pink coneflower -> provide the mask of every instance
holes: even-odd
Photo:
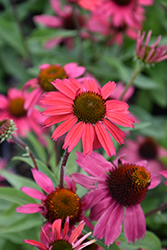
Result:
[[[93,243],[97,240],[93,239],[84,243],[83,242],[91,233],[92,232],[85,234],[82,238],[78,239],[83,229],[85,224],[82,220],[77,227],[70,233],[70,237],[68,234],[69,228],[69,217],[67,217],[67,218],[64,225],[64,229],[63,231],[61,227],[62,223],[62,219],[58,219],[53,222],[52,226],[47,225],[47,224],[43,226],[41,231],[40,238],[41,242],[40,242],[33,240],[24,240],[25,243],[32,245],[36,247],[41,250],[67,249],[72,250],[72,249],[77,250],[83,249],[85,247]],[[50,233],[50,226],[52,230]]]
[[[55,188],[52,182],[49,177],[48,177],[43,173],[35,169],[32,169],[32,173],[34,178],[36,182],[42,189],[46,194],[40,192],[32,188],[26,187],[22,187],[21,190],[26,194],[33,198],[40,200],[42,204],[26,204],[22,206],[17,208],[16,211],[20,213],[28,213],[28,214],[40,212],[51,224],[57,219],[62,219],[63,223],[64,223],[68,215],[69,217],[69,222],[72,227],[75,223],[80,221],[82,217],[82,205],[79,197],[75,194],[76,189],[74,183],[66,178],[66,183],[67,181],[68,188],[58,188],[60,187]]]
[[[29,94],[25,92],[23,94],[22,91],[15,88],[10,88],[8,91],[7,96],[0,94],[0,120],[3,119],[12,119],[15,124],[17,128],[16,133],[22,137],[26,137],[26,134],[31,131],[31,130],[35,132],[39,139],[43,141],[42,137],[41,136],[43,132],[41,124],[42,124],[43,120],[43,118],[38,110],[34,109],[32,111],[30,116],[27,116],[28,110],[25,110],[24,105],[24,104],[29,98]]]
[[[167,150],[159,145],[158,144],[152,137],[148,137],[138,136],[136,139],[136,140],[127,139],[126,141],[126,145],[119,150],[117,154],[119,156],[120,156],[124,155],[124,159],[130,162],[135,162],[143,160],[147,160],[150,166],[150,168],[151,172],[155,174],[159,174],[159,170],[160,171],[165,169],[165,167],[161,161],[160,162],[160,157],[167,156]]]
[[[47,127],[60,122],[65,121],[56,128],[51,137],[53,140],[57,140],[62,135],[69,131],[65,139],[63,149],[68,148],[69,153],[77,144],[82,137],[83,151],[84,155],[92,153],[93,148],[103,147],[108,155],[110,156],[116,153],[111,137],[109,133],[113,136],[116,141],[120,144],[124,143],[125,133],[120,130],[114,123],[126,127],[133,127],[133,119],[128,114],[129,112],[127,103],[116,100],[107,100],[113,91],[116,84],[113,82],[106,83],[101,89],[94,80],[85,79],[83,84],[73,78],[61,80],[56,80],[52,83],[59,92],[53,92],[47,93],[41,101],[42,104],[50,106],[47,110],[43,112],[48,118],[44,121],[44,125]]]
[[[120,159],[112,164],[106,160],[102,155],[93,152],[91,156],[87,155],[85,158],[81,153],[77,152],[78,159],[76,160],[77,164],[87,172],[90,176],[82,175],[84,174],[75,173],[71,175],[72,179],[77,183],[90,190],[83,198],[83,203],[84,211],[91,209],[90,214],[90,220],[98,221],[94,229],[94,234],[100,239],[104,237],[105,239],[105,244],[110,245],[120,235],[122,223],[124,217],[124,231],[128,242],[132,241],[134,244],[135,239],[139,239],[144,237],[146,230],[146,223],[144,214],[140,204],[146,195],[147,190],[152,188],[159,184],[159,178],[152,176],[145,160],[134,164],[129,163]]]
[[[136,26],[138,24],[140,26],[144,19],[144,17],[143,15],[145,11],[142,5],[151,5],[153,4],[153,0],[101,0],[102,3],[96,13],[107,17],[112,17],[113,25],[116,26],[121,26],[125,24],[132,27]]]
[[[66,78],[73,77],[75,78],[81,76],[84,72],[86,67],[80,66],[79,67],[77,63],[69,63],[62,67],[62,66],[58,64],[52,65],[48,64],[44,64],[39,67],[40,71],[37,77],[37,78],[30,79],[23,87],[23,90],[28,88],[30,87],[35,88],[31,93],[29,97],[26,101],[24,107],[27,111],[28,108],[28,116],[30,113],[34,106],[38,101],[44,92],[55,91],[56,91],[55,87],[50,83],[56,79],[62,79]]]
[[[77,25],[75,21],[75,17],[77,20],[78,24],[81,28],[85,26],[85,21],[86,23],[85,17],[80,14],[78,10],[73,10],[72,6],[68,6],[66,5],[62,8],[61,9],[60,2],[62,1],[56,0],[50,0],[50,4],[53,10],[56,14],[56,16],[46,15],[45,14],[41,15],[34,16],[34,22],[38,23],[50,28],[55,28],[55,29],[59,28],[67,30],[75,30],[77,29]],[[48,40],[45,44],[45,48],[48,49],[52,48],[56,46],[61,43],[62,43],[66,44],[68,48],[69,48],[73,47],[74,43],[74,41],[72,37],[67,37],[65,38],[60,36],[58,37],[52,38]]]
[[[152,45],[148,45],[151,37],[152,31],[150,29],[145,40],[145,44],[144,41],[144,39],[146,34],[145,30],[143,33],[139,32],[138,34],[138,38],[136,44],[136,54],[139,59],[143,62],[149,64],[156,63],[167,59],[167,45],[165,45],[163,44],[158,46],[159,43],[161,39],[161,35],[159,35],[156,41]]]
[[[91,11],[95,11],[101,3],[101,0],[78,0],[78,5],[79,5],[83,8]]]

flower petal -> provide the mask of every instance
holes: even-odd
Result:
[[[87,123],[85,126],[85,127],[82,138],[83,152],[84,157],[88,152],[90,156],[91,152],[92,154],[93,148],[94,134],[94,130],[92,125],[91,123]]]
[[[21,190],[26,194],[31,197],[36,199],[43,200],[47,198],[47,196],[46,196],[42,193],[39,191],[29,187],[22,187]]]
[[[33,240],[29,240],[25,239],[24,242],[28,244],[32,245],[36,247],[40,250],[47,250],[48,248],[41,243],[37,241]]]
[[[115,82],[113,80],[112,82],[110,81],[108,82],[103,86],[101,90],[103,98],[106,99],[109,97],[114,90],[116,86]]]
[[[34,213],[40,212],[43,210],[41,209],[39,204],[26,204],[22,206],[21,206],[17,208],[16,207],[16,212],[29,214]]]
[[[54,187],[52,182],[48,176],[47,177],[44,173],[37,171],[39,170],[33,169],[32,168],[32,173],[34,178],[36,182],[46,193],[50,193],[54,191]]]

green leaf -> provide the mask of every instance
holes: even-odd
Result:
[[[33,147],[36,153],[36,154],[41,160],[45,162],[46,160],[46,153],[45,149],[40,143],[36,136],[32,133],[28,133],[27,135],[27,139],[29,140]]]
[[[29,187],[40,190],[39,186],[32,180],[28,178],[17,175],[14,173],[4,170],[0,170],[0,175],[4,177],[14,188],[19,189],[24,186]]]
[[[0,33],[1,39],[2,39],[17,51],[20,55],[25,56],[26,54],[26,52],[23,45],[20,34],[18,28],[18,27],[15,22],[12,22],[5,19],[1,17],[0,18],[0,28],[1,26]]]
[[[37,159],[35,159],[37,163],[38,169],[41,173],[42,172],[48,176],[52,181],[54,185],[54,186],[58,186],[57,185],[56,179],[53,174],[44,163]],[[31,159],[26,157],[24,157],[16,156],[11,159],[13,160],[17,160],[25,162],[32,167],[34,167],[34,166]]]
[[[30,197],[24,193],[20,190],[14,189],[15,188],[5,187],[0,187],[0,198],[5,200],[13,202],[17,204],[21,205],[29,203],[37,203],[36,200]]]
[[[161,243],[159,239],[154,233],[147,231],[146,230],[146,234],[144,238],[137,241],[136,239],[135,244],[135,245],[131,243],[129,244],[128,244],[126,239],[123,233],[122,233],[118,239],[119,242],[121,242],[120,247],[124,249],[132,250],[139,249],[154,250],[161,250]]]

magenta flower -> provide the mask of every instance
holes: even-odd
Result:
[[[149,42],[151,37],[152,31],[151,29],[148,33],[144,44],[144,39],[146,34],[145,30],[143,33],[139,32],[138,37],[136,44],[136,54],[139,59],[143,62],[149,64],[156,63],[167,59],[167,45],[165,45],[163,44],[158,46],[159,43],[161,39],[161,35],[160,34],[154,44],[150,45],[148,45]]]
[[[154,4],[153,3],[153,0],[101,0],[101,4],[98,10],[97,9],[97,14],[99,14],[106,17],[112,17],[113,25],[116,26],[121,26],[125,24],[134,28],[138,23],[140,26],[144,19],[143,13],[145,12],[144,8],[141,6],[145,5],[145,6]]]
[[[159,173],[159,171],[161,171],[165,169],[165,167],[161,161],[160,162],[160,157],[167,156],[167,150],[159,145],[158,144],[152,137],[147,137],[139,136],[134,140],[127,139],[126,141],[126,145],[124,147],[120,148],[117,155],[120,156],[124,155],[124,159],[130,162],[136,162],[144,160],[147,160],[149,164],[151,172],[158,175]]]
[[[101,3],[101,0],[78,0],[78,5],[85,9],[92,11],[95,11]]]
[[[23,94],[22,91],[15,88],[10,88],[8,91],[7,96],[0,94],[0,101],[1,99],[0,106],[0,120],[8,118],[8,119],[12,119],[15,124],[17,128],[16,133],[22,137],[26,137],[26,134],[32,130],[38,136],[39,140],[43,142],[44,144],[44,140],[42,137],[43,132],[41,124],[42,124],[44,118],[42,117],[40,112],[36,109],[33,109],[30,116],[27,116],[28,110],[24,110],[24,104],[29,98],[30,97],[28,93],[24,92]]]
[[[35,169],[32,169],[32,173],[34,178],[36,182],[42,189],[46,194],[43,193],[32,188],[26,187],[22,187],[21,190],[26,194],[33,198],[40,200],[42,202],[39,204],[26,204],[17,208],[16,211],[20,213],[26,213],[28,214],[40,212],[51,224],[57,219],[62,219],[63,223],[64,223],[68,215],[69,217],[69,222],[72,227],[75,223],[80,221],[82,217],[82,205],[79,197],[75,194],[76,188],[73,182],[67,177],[65,178],[68,188],[54,188],[53,184],[49,177],[48,177],[43,173]]]
[[[61,80],[58,79],[53,82],[54,87],[60,91],[47,93],[41,101],[42,104],[50,106],[47,110],[43,112],[48,118],[44,121],[44,125],[47,127],[63,121],[54,131],[51,138],[56,140],[68,131],[63,147],[63,149],[68,148],[69,153],[77,144],[82,137],[83,151],[84,155],[92,153],[93,148],[103,147],[108,155],[110,156],[116,153],[110,134],[120,144],[124,143],[125,133],[120,130],[115,124],[127,127],[133,127],[133,119],[128,114],[128,105],[124,102],[116,100],[107,100],[113,91],[116,84],[113,82],[109,82],[102,87],[101,89],[94,80],[85,79],[83,84],[73,78]]]
[[[97,240],[93,239],[84,243],[83,242],[91,233],[92,232],[88,233],[81,238],[78,239],[83,229],[85,224],[82,220],[77,227],[70,233],[70,237],[68,234],[69,230],[69,217],[67,217],[67,218],[64,225],[64,229],[63,231],[61,227],[62,223],[62,220],[60,219],[55,220],[52,225],[53,226],[46,224],[41,228],[41,232],[40,237],[41,242],[40,242],[33,240],[24,240],[25,243],[32,245],[36,247],[41,250],[45,250],[64,249],[70,249],[79,250],[94,243]],[[52,229],[52,230],[50,234],[50,229]]]
[[[66,78],[73,77],[75,78],[80,76],[84,73],[85,69],[85,67],[80,66],[79,67],[77,63],[70,63],[68,64],[67,64],[63,67],[58,64],[52,65],[48,64],[44,64],[40,66],[40,71],[37,78],[30,79],[23,87],[23,91],[24,90],[30,87],[35,88],[31,93],[29,97],[26,101],[24,107],[27,111],[28,108],[28,115],[30,114],[34,106],[38,101],[44,92],[54,91],[56,90],[54,86],[50,83],[56,79],[62,79]]]
[[[77,29],[76,24],[74,20],[74,11],[72,7],[73,6],[69,6],[65,5],[62,10],[60,5],[60,1],[58,0],[50,0],[50,4],[53,10],[56,14],[56,16],[46,15],[45,14],[41,15],[34,16],[34,22],[38,23],[50,28],[56,28],[54,29],[61,28],[67,30],[75,30]],[[60,36],[58,37],[52,38],[48,40],[45,44],[45,48],[48,49],[52,48],[63,42],[64,43],[66,44],[68,48],[69,48],[73,47],[74,43],[73,39],[74,38],[70,37],[65,38]],[[85,26],[85,18],[82,16],[80,14],[76,9],[75,11],[75,14],[81,28]]]
[[[135,242],[135,239],[139,239],[144,237],[146,230],[145,216],[140,205],[146,194],[147,190],[153,188],[159,184],[160,179],[150,174],[146,161],[139,162],[134,165],[120,159],[113,164],[109,162],[101,155],[97,153],[92,153],[92,155],[84,157],[81,153],[77,152],[78,159],[76,160],[77,164],[91,176],[82,175],[84,174],[75,173],[71,175],[72,179],[77,183],[90,190],[83,198],[83,203],[84,211],[91,209],[90,214],[90,219],[94,221],[98,221],[94,229],[93,235],[100,239],[104,237],[105,239],[105,244],[109,245],[113,243],[121,233],[121,228],[124,218],[124,228],[125,236],[130,244],[130,241]]]

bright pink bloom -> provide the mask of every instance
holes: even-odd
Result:
[[[50,28],[56,28],[54,29],[61,28],[62,28],[66,30],[76,30],[77,28],[74,19],[74,14],[72,6],[69,6],[65,5],[62,10],[60,3],[62,1],[56,0],[50,0],[50,4],[53,10],[56,14],[56,16],[44,15],[46,14],[34,16],[34,20],[35,22],[43,25]],[[45,44],[45,48],[48,49],[49,49],[56,46],[62,42],[66,44],[68,48],[74,47],[73,46],[74,42],[72,37],[70,37],[64,38],[60,36],[58,37],[52,38],[48,40]],[[84,27],[85,25],[85,18],[82,16],[80,14],[77,10],[75,10],[75,14],[78,20],[80,27]]]
[[[108,17],[112,17],[113,25],[116,26],[121,26],[125,24],[134,28],[138,23],[140,26],[144,19],[143,13],[145,12],[144,7],[143,9],[142,5],[151,5],[153,4],[153,0],[106,0],[102,0],[100,6],[96,12],[96,14],[100,14],[100,15]]]
[[[43,134],[42,126],[41,125],[44,119],[41,114],[37,109],[33,109],[30,116],[27,116],[28,110],[24,110],[24,104],[30,97],[30,96],[27,92],[22,93],[22,91],[15,88],[10,88],[8,91],[7,96],[0,94],[0,120],[8,118],[13,120],[17,128],[16,133],[22,137],[26,137],[26,134],[32,130],[37,135],[40,140],[44,142],[41,135]]]
[[[147,160],[149,164],[151,172],[158,175],[160,171],[165,169],[165,167],[161,161],[160,162],[160,157],[167,156],[167,150],[159,145],[158,144],[153,138],[149,137],[138,136],[135,140],[127,139],[124,147],[120,148],[117,154],[118,156],[122,156],[123,154],[123,158],[128,161],[133,163],[138,161]]]
[[[161,39],[161,35],[159,35],[156,41],[152,45],[148,45],[151,37],[152,31],[151,29],[148,33],[144,44],[144,39],[146,34],[145,30],[143,33],[139,32],[138,34],[138,38],[136,44],[136,54],[137,56],[142,62],[150,64],[152,63],[156,63],[167,59],[167,45],[163,44],[158,46],[159,43]]]
[[[22,187],[21,190],[26,194],[33,198],[41,201],[41,204],[26,204],[17,208],[16,211],[20,213],[26,213],[28,214],[40,212],[51,224],[57,219],[62,219],[64,223],[68,215],[70,219],[70,225],[73,226],[77,222],[79,222],[82,218],[82,206],[81,202],[79,198],[75,193],[76,189],[75,185],[66,175],[66,182],[68,188],[58,188],[60,187],[55,188],[50,178],[43,173],[35,169],[32,169],[32,173],[34,178],[36,182],[41,188],[45,193],[45,194],[39,191],[32,188],[26,187]]]
[[[90,214],[90,219],[94,221],[98,221],[95,227],[93,234],[100,239],[104,237],[105,239],[105,244],[109,245],[113,243],[121,233],[121,227],[124,219],[124,231],[128,242],[132,241],[134,244],[135,239],[139,239],[144,237],[146,230],[145,216],[140,205],[146,194],[147,190],[153,188],[159,184],[160,180],[155,176],[151,175],[146,161],[139,162],[134,165],[120,159],[119,160],[115,160],[113,164],[107,161],[102,155],[93,152],[91,156],[87,155],[84,157],[82,153],[77,152],[78,159],[76,161],[79,166],[91,176],[88,176],[77,173],[72,174],[71,176],[73,180],[89,190],[91,190],[82,198],[84,211],[91,209]]]
[[[69,217],[67,217],[67,218],[64,225],[64,229],[63,231],[61,227],[62,223],[62,220],[60,219],[55,220],[52,225],[48,224],[45,224],[41,231],[40,238],[41,242],[40,242],[33,240],[24,240],[25,243],[32,245],[36,247],[41,250],[50,250],[55,248],[56,249],[70,249],[79,250],[94,243],[97,240],[93,239],[92,240],[85,242],[87,243],[82,243],[91,233],[92,232],[88,233],[81,238],[78,239],[83,229],[85,224],[82,220],[77,227],[70,233],[70,237],[68,234],[69,230]],[[52,229],[51,233],[50,229]]]
[[[38,101],[44,92],[52,91],[56,90],[52,84],[50,82],[56,79],[60,79],[72,77],[76,78],[80,76],[84,73],[86,67],[80,66],[79,67],[77,63],[68,63],[63,67],[58,64],[52,65],[48,64],[44,64],[39,67],[40,71],[37,78],[29,79],[31,80],[27,81],[23,87],[23,91],[24,90],[30,87],[35,88],[31,93],[29,97],[26,101],[24,107],[27,111],[28,108],[28,115],[30,114],[34,106]]]
[[[103,37],[107,38],[107,43],[108,45],[112,45],[113,43],[117,43],[118,45],[122,45],[123,43],[123,36],[124,34],[128,36],[130,38],[135,40],[137,37],[138,30],[142,28],[142,23],[134,23],[134,25],[133,26],[127,25],[125,23],[120,25],[114,26],[113,22],[111,18],[106,18],[105,16],[101,15],[97,15],[95,14],[89,19],[87,25],[88,29],[92,32],[100,33]]]
[[[68,79],[60,80],[56,80],[52,83],[59,92],[53,92],[47,93],[41,101],[42,105],[43,104],[51,107],[43,112],[48,118],[44,121],[44,125],[47,127],[63,121],[55,130],[51,138],[56,140],[68,131],[63,147],[64,149],[68,148],[68,153],[72,150],[82,138],[83,150],[84,156],[88,153],[91,154],[94,148],[103,147],[108,155],[110,156],[116,153],[110,134],[120,144],[124,143],[125,133],[120,130],[115,124],[126,127],[134,127],[132,123],[135,121],[128,115],[129,112],[127,103],[117,100],[107,100],[113,91],[116,85],[114,82],[107,82],[101,89],[94,80],[85,79],[83,84],[73,78]]]
[[[78,0],[78,5],[79,5],[83,8],[91,11],[95,11],[101,3],[101,0]]]

